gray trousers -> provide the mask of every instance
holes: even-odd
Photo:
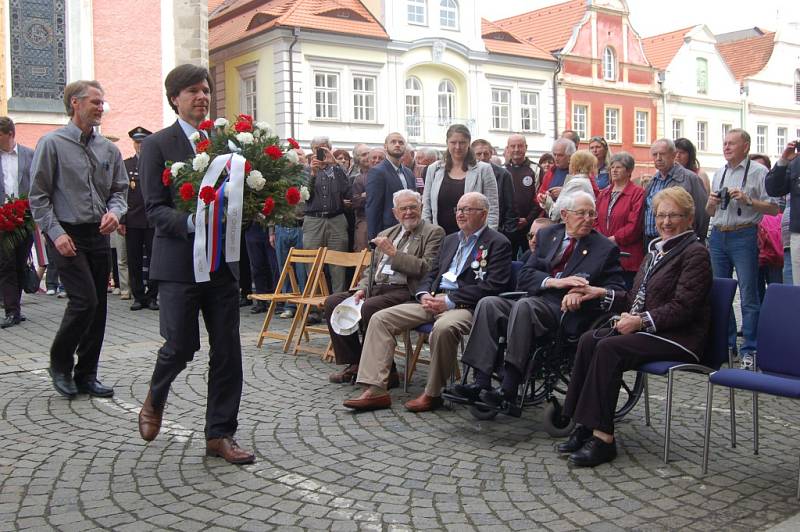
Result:
[[[462,358],[462,362],[486,374],[491,374],[503,362],[498,359],[499,339],[504,336],[507,340],[507,348],[504,360],[516,368],[523,373],[536,339],[541,337],[554,330],[558,325],[559,310],[554,305],[539,297],[526,297],[516,301],[496,296],[482,298],[475,309],[472,330]]]
[[[303,245],[305,249],[316,249],[324,246],[337,251],[348,252],[348,245],[347,222],[345,216],[343,214],[330,218],[321,218],[309,216],[304,216],[303,227]],[[332,293],[347,291],[345,267],[330,266],[331,289]]]

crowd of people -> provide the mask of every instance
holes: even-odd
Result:
[[[304,170],[309,197],[277,225],[248,224],[243,230],[240,262],[223,262],[207,282],[196,282],[192,268],[195,218],[175,208],[175,188],[161,184],[165,161],[182,161],[196,153],[191,139],[208,113],[212,83],[206,68],[181,64],[165,78],[166,97],[178,120],[155,134],[138,126],[130,131],[136,154],[124,162],[116,145],[96,132],[102,120],[104,91],[97,81],[77,81],[66,86],[64,100],[70,123],[42,137],[34,150],[16,144],[13,120],[0,117],[0,190],[4,198],[27,194],[53,270],[61,281],[47,279],[48,294],[62,284],[69,302],[52,344],[50,371],[55,389],[65,397],[114,395],[98,378],[112,260],[110,236],[126,237],[117,258],[125,251],[133,310],[158,309],[163,339],[139,417],[140,436],[149,442],[158,436],[171,384],[200,348],[198,314],[202,314],[211,345],[206,422],[207,454],[244,464],[256,458],[234,441],[242,386],[239,307],[250,304],[252,313],[266,312],[266,304],[250,302],[248,294],[275,292],[279,273],[291,248],[357,251],[373,246],[373,259],[352,294],[344,267],[330,267],[331,294],[321,316],[310,315],[308,320],[327,322],[339,368],[328,377],[331,383],[359,383],[364,390],[343,405],[357,411],[391,407],[390,390],[401,382],[393,361],[398,334],[430,322],[430,367],[424,392],[404,406],[415,413],[441,407],[442,393],[455,366],[459,342],[468,335],[461,362],[472,368],[473,382],[455,385],[453,394],[507,411],[514,404],[533,346],[555,328],[566,325],[581,330],[597,313],[612,311],[620,316],[610,327],[581,335],[564,411],[579,423],[573,435],[557,449],[578,466],[594,466],[615,458],[613,414],[623,372],[653,359],[700,360],[709,325],[708,308],[712,276],[738,278],[741,297],[743,341],[737,345],[738,326],[732,314],[728,341],[745,368],[752,366],[763,283],[791,281],[800,256],[800,214],[790,220],[790,205],[800,213],[798,142],[790,142],[773,169],[765,155],[750,154],[750,134],[739,128],[726,133],[724,160],[710,179],[698,166],[695,147],[689,139],[657,139],[650,148],[655,174],[634,180],[635,160],[628,152],[613,153],[604,137],[590,137],[585,150],[576,131],[566,130],[536,162],[531,160],[524,135],[511,134],[501,154],[485,139],[473,139],[468,127],[456,123],[447,129],[444,151],[413,148],[400,132],[389,133],[380,148],[358,143],[351,150],[335,149],[328,137],[313,137],[308,151],[295,149]],[[21,311],[21,288],[33,237],[0,254],[0,275],[7,328],[26,320]],[[360,331],[341,331],[334,322],[335,309],[347,300],[361,306]],[[278,310],[281,318],[292,318],[297,310],[289,305]],[[504,357],[497,340],[508,339]],[[520,261],[518,274],[512,275],[512,261]],[[517,300],[499,296],[515,290]],[[301,288],[307,279],[298,269]]]

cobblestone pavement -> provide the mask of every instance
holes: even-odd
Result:
[[[127,303],[111,297],[107,339],[101,361],[101,381],[116,387],[115,398],[65,400],[54,393],[46,373],[48,346],[61,317],[65,301],[37,294],[25,298],[26,323],[0,332],[0,438],[0,529],[117,530],[291,529],[376,530],[434,529],[445,530],[764,530],[793,516],[800,508],[794,498],[800,449],[794,443],[800,416],[796,404],[763,396],[761,403],[761,454],[753,457],[748,395],[738,394],[739,448],[729,448],[726,394],[720,393],[714,419],[711,473],[700,476],[705,385],[700,377],[681,377],[675,406],[673,460],[666,466],[661,460],[665,384],[656,378],[651,386],[654,427],[645,427],[641,404],[618,426],[619,458],[593,470],[571,468],[553,452],[554,441],[540,430],[541,407],[528,408],[521,419],[474,420],[462,406],[419,415],[403,411],[402,401],[420,392],[426,369],[416,376],[408,395],[393,390],[393,409],[355,415],[340,405],[355,388],[328,384],[326,377],[333,367],[314,357],[286,355],[273,343],[260,350],[253,347],[261,318],[242,311],[245,381],[238,439],[257,453],[257,463],[239,468],[204,456],[203,425],[207,360],[202,350],[175,383],[165,414],[165,429],[150,445],[139,439],[136,420],[160,342],[156,311],[129,312]]]

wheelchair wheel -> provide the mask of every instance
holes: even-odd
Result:
[[[476,404],[472,404],[469,408],[469,411],[472,416],[479,420],[492,420],[500,413],[496,410],[485,406],[480,406]]]
[[[644,378],[641,372],[627,372],[623,373],[623,378],[617,405],[617,409],[615,413],[615,421],[620,420],[635,407],[643,392],[644,386]]]
[[[569,435],[575,426],[575,421],[562,415],[562,408],[560,404],[557,400],[553,400],[547,404],[544,411],[543,426],[545,432],[552,437],[563,437]]]

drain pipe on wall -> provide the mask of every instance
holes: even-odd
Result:
[[[557,78],[562,69],[562,61],[560,53],[555,53],[554,55],[558,61],[553,76],[553,100],[554,122],[554,139],[559,139],[558,112],[558,85]]]
[[[289,112],[290,116],[290,134],[291,138],[296,138],[295,131],[295,120],[294,97],[294,81],[293,48],[297,44],[299,37],[301,31],[297,28],[293,28],[293,40],[289,47],[289,100],[290,108]]]

